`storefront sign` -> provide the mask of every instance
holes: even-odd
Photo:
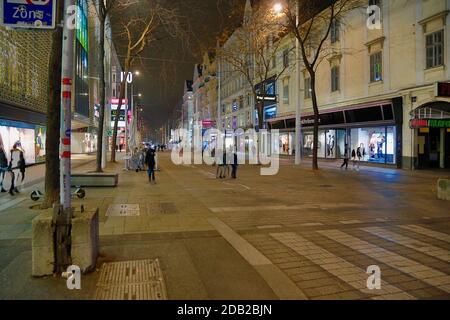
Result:
[[[268,96],[270,95],[262,96],[258,95],[257,98],[258,101],[276,101],[277,99],[275,95]]]
[[[210,128],[214,126],[215,125],[215,121],[213,120],[202,120],[202,126],[205,128]]]
[[[439,97],[450,97],[450,83],[437,82],[437,91],[436,96]]]
[[[426,127],[433,128],[449,128],[450,126],[450,119],[413,119],[411,120],[410,121],[410,128],[422,128]]]

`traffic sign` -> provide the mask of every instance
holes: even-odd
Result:
[[[0,0],[0,25],[13,28],[44,29],[55,29],[56,13],[56,0]]]

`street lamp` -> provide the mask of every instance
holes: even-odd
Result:
[[[281,3],[276,3],[273,5],[273,9],[274,13],[278,15],[282,13],[283,9],[283,7]]]

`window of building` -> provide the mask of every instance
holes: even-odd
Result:
[[[288,82],[284,84],[283,89],[283,103],[285,104],[289,104],[289,84]]]
[[[381,7],[381,0],[369,0],[369,6],[374,5],[379,6],[377,7]]]
[[[371,82],[375,82],[383,80],[382,79],[382,53],[381,51],[374,54],[370,55],[370,78]]]
[[[334,92],[340,90],[340,80],[339,67],[337,66],[335,66],[331,68],[331,91]]]
[[[312,91],[311,86],[311,80],[308,76],[308,78],[305,78],[304,82],[305,94],[304,92],[305,99],[310,99],[312,95],[311,96]]]
[[[286,68],[289,66],[289,50],[287,49],[283,51],[283,67]]]
[[[332,22],[330,33],[331,41],[331,43],[335,43],[340,40],[339,36],[340,28],[340,24],[338,20],[336,19],[335,18]]]
[[[443,59],[444,43],[443,30],[441,30],[436,32],[426,35],[426,64],[427,68],[431,68],[443,65]]]
[[[112,82],[115,83],[116,83],[116,73],[112,73]]]

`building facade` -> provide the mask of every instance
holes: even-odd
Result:
[[[44,162],[45,154],[46,116],[48,100],[48,87],[49,61],[52,48],[52,31],[10,30],[0,27],[0,141],[6,149],[10,148],[16,141],[20,141],[25,152],[27,164]],[[77,17],[78,28],[75,32],[74,51],[74,68],[72,100],[72,153],[87,153],[95,151],[97,142],[100,93],[100,51],[98,47],[100,32],[99,26],[98,9],[93,1],[77,0],[79,10]],[[114,47],[107,32],[105,39],[106,61],[105,73],[107,98],[112,97],[114,89],[112,83],[112,66],[118,64]],[[106,117],[111,114],[107,110]]]
[[[362,0],[363,7],[375,4],[381,8],[381,28],[375,29],[367,27],[368,16],[365,10],[356,9],[346,14],[342,22],[333,25],[328,45],[333,48],[333,54],[325,58],[317,68],[316,90],[320,112],[318,150],[320,158],[337,159],[343,158],[346,144],[352,150],[360,149],[365,162],[388,165],[407,169],[450,168],[450,67],[450,0],[412,1]],[[300,61],[285,51],[295,46],[295,39],[289,35],[278,41],[284,41],[276,58],[274,77],[286,63],[293,64],[276,80],[274,92],[275,100],[271,105],[265,105],[264,119],[270,129],[280,129],[280,153],[295,154],[295,109],[300,105],[302,129],[301,139],[302,157],[311,157],[313,147],[313,115],[309,74]],[[232,117],[239,108],[239,104],[233,104],[248,90],[239,78],[224,66],[222,96],[221,118],[225,120],[225,127],[233,128]],[[249,108],[254,111],[254,101]]]

